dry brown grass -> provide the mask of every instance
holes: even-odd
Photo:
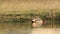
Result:
[[[6,0],[2,1],[0,0],[0,9],[3,10],[26,10],[35,9],[33,10],[40,9],[49,9],[47,8],[51,9],[50,8],[56,9],[54,8],[60,8],[60,1],[58,0]]]

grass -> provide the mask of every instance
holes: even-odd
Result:
[[[22,22],[29,20],[31,21],[32,18],[36,16],[38,16],[42,18],[43,19],[50,20],[52,20],[46,17],[51,10],[52,9],[41,9],[39,10],[29,10],[21,11],[19,10],[15,11],[7,10],[0,12],[0,21],[4,21],[4,20],[9,21],[16,21],[14,22],[20,21],[20,18]],[[60,10],[58,9],[53,10],[56,12],[55,20],[59,21],[60,19],[59,20],[60,16]],[[2,19],[3,20],[1,20],[1,19]]]

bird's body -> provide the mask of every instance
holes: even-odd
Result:
[[[31,21],[34,21],[32,23],[32,27],[39,27],[43,25],[45,21],[46,20],[44,20],[40,18],[35,18]]]

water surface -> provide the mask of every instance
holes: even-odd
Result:
[[[60,32],[60,28],[50,28],[48,27],[46,28],[47,27],[43,28],[42,27],[36,28],[32,28],[30,24],[22,23],[0,23],[0,34],[59,34]]]

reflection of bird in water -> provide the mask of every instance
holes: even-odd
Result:
[[[39,27],[44,24],[46,23],[46,21],[38,17],[34,17],[36,18],[32,19],[32,27]]]

